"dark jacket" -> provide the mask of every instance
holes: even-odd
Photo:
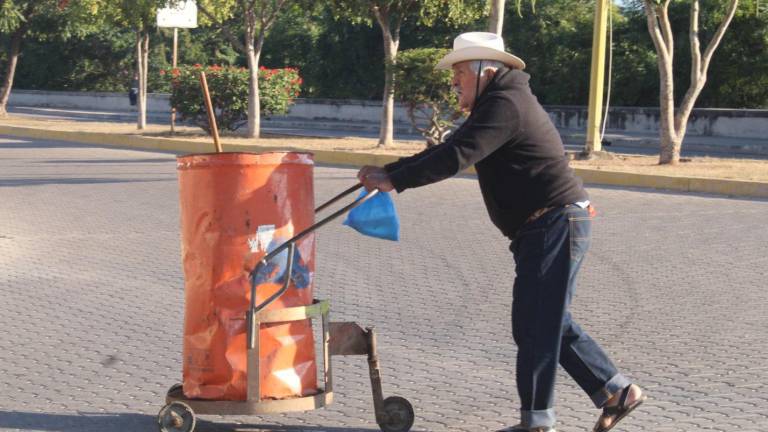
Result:
[[[385,167],[397,192],[439,181],[453,176],[474,164],[484,200],[492,222],[507,236],[512,239],[519,229],[533,212],[540,208],[564,205],[589,199],[580,181],[569,166],[559,133],[528,85],[529,75],[519,70],[500,68],[478,99],[469,117],[444,143],[427,149],[413,156],[401,159]]]

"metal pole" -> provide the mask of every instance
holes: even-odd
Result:
[[[172,60],[172,68],[176,69],[177,65],[178,38],[178,28],[174,28],[173,37]],[[176,111],[175,107],[171,107],[171,133],[175,133],[175,127]]]
[[[610,10],[611,0],[597,0],[596,4],[594,24],[590,86],[588,119],[587,128],[587,137],[585,145],[585,153],[590,154],[594,152],[598,152],[602,150],[602,146],[600,134],[600,129],[602,116],[603,92],[605,73],[606,34],[608,14]]]

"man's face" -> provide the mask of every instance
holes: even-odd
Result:
[[[452,84],[454,90],[457,94],[459,102],[459,108],[463,111],[468,112],[472,110],[476,96],[476,91],[481,93],[485,88],[493,77],[495,73],[495,69],[486,69],[480,78],[479,88],[477,82],[477,71],[471,69],[471,61],[464,61],[466,62],[457,63],[452,66],[453,73]]]
[[[466,60],[465,62],[457,63],[452,66],[453,73],[452,86],[457,95],[459,107],[461,110],[467,112],[471,110],[475,100],[476,82],[476,71],[472,71],[470,66],[471,62]]]

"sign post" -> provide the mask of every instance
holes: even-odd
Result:
[[[180,0],[173,7],[169,7],[158,9],[157,18],[157,27],[173,28],[172,68],[177,68],[178,39],[178,28],[197,28],[197,6],[195,0]],[[175,124],[176,112],[175,107],[171,107],[171,133],[175,133]]]

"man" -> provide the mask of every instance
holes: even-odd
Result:
[[[383,167],[364,166],[357,175],[367,190],[402,191],[447,179],[474,164],[490,219],[512,242],[510,247],[516,264],[512,311],[513,337],[518,347],[516,378],[521,405],[521,424],[502,430],[509,432],[554,432],[555,417],[553,406],[555,376],[558,362],[571,375],[602,412],[594,428],[596,432],[608,431],[646,399],[642,390],[620,374],[604,352],[572,319],[568,309],[575,286],[576,275],[589,245],[591,217],[587,193],[568,165],[562,142],[556,129],[530,89],[522,60],[506,52],[501,38],[491,33],[472,32],[455,38],[453,50],[438,63],[437,68],[453,70],[452,85],[457,93],[460,107],[470,114],[465,122],[441,144]]]

